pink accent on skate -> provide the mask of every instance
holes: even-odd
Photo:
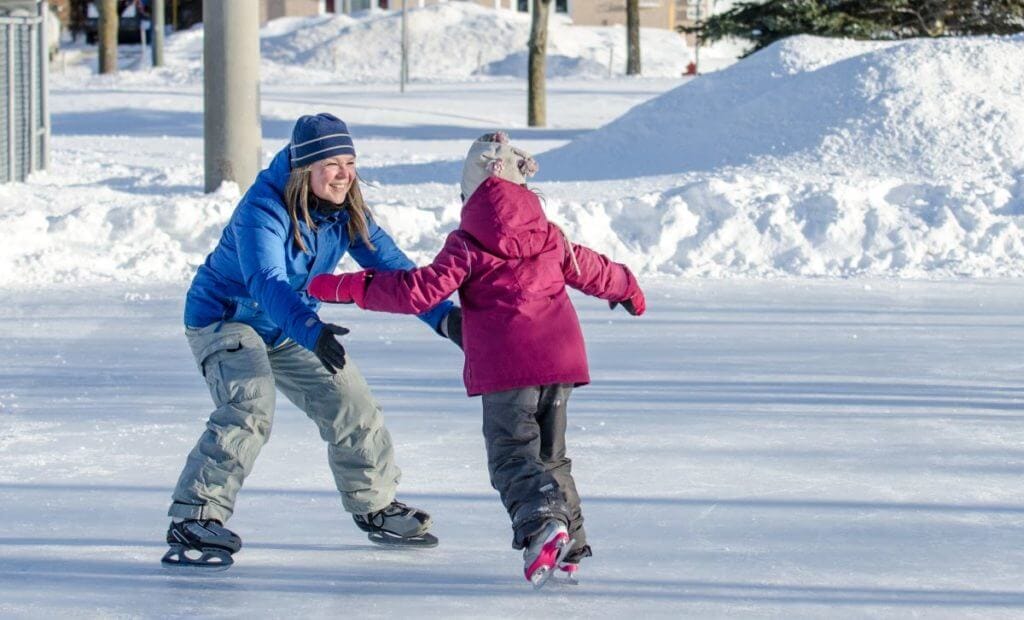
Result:
[[[562,563],[558,565],[558,569],[564,572],[570,576],[575,575],[579,568],[579,565],[574,563]]]
[[[549,570],[555,566],[559,557],[561,550],[568,541],[570,536],[564,531],[557,531],[552,537],[545,541],[541,551],[538,556],[524,572],[526,580],[532,582],[533,577],[538,570],[545,568]]]

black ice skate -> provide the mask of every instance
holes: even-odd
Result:
[[[207,571],[216,571],[225,570],[233,564],[232,554],[241,549],[241,539],[234,533],[224,527],[217,520],[186,520],[170,525],[166,539],[170,547],[161,560],[163,566],[176,569],[197,569]]]
[[[357,526],[367,533],[370,541],[380,545],[429,548],[436,547],[439,541],[437,537],[427,532],[432,524],[430,515],[421,510],[407,506],[394,500],[390,505],[378,511],[363,515],[354,514],[353,518]]]

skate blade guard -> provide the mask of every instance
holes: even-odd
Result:
[[[231,553],[223,549],[214,547],[208,547],[201,549],[192,549],[182,545],[172,544],[161,560],[162,567],[178,572],[193,572],[198,573],[217,572],[226,570],[233,565],[233,559]]]
[[[410,537],[402,537],[382,530],[378,530],[373,532],[368,533],[368,539],[375,544],[386,547],[401,548],[433,548],[438,546],[439,540],[436,536],[430,533],[423,533],[419,535]]]

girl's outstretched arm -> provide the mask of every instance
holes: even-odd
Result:
[[[622,303],[630,314],[639,315],[644,313],[646,307],[643,293],[635,277],[628,268],[585,246],[571,243],[566,239],[566,255],[563,260],[562,269],[567,284],[589,295],[609,301],[612,308],[618,303]]]
[[[367,270],[380,271],[403,270],[415,269],[415,264],[397,246],[388,233],[374,221],[372,217],[368,221],[369,244],[364,243],[362,239],[357,236],[353,239],[349,249],[350,254],[360,266]],[[429,325],[436,331],[440,331],[440,325],[445,319],[453,307],[453,303],[446,301],[441,303],[418,314],[420,319]]]
[[[382,271],[370,270],[336,275],[321,275],[314,278],[309,287],[310,294],[323,301],[335,303],[354,303],[365,309],[407,314],[419,314],[445,300],[471,275],[472,256],[467,243],[457,231],[449,235],[444,246],[429,266],[408,270]]]

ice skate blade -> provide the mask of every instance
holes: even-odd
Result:
[[[431,533],[425,533],[418,536],[405,538],[395,535],[382,532],[373,532],[368,534],[368,539],[375,544],[386,547],[397,548],[433,548],[437,547],[439,543],[439,539]]]
[[[210,548],[199,550],[186,549],[180,545],[172,545],[170,549],[165,553],[161,560],[161,566],[173,572],[199,574],[225,571],[233,565],[233,559],[230,553],[222,549]],[[199,557],[189,557],[190,552],[194,554],[199,554]]]
[[[579,586],[579,581],[576,575],[564,575],[553,574],[549,579],[550,582],[561,586]],[[562,572],[561,570],[556,572]]]

